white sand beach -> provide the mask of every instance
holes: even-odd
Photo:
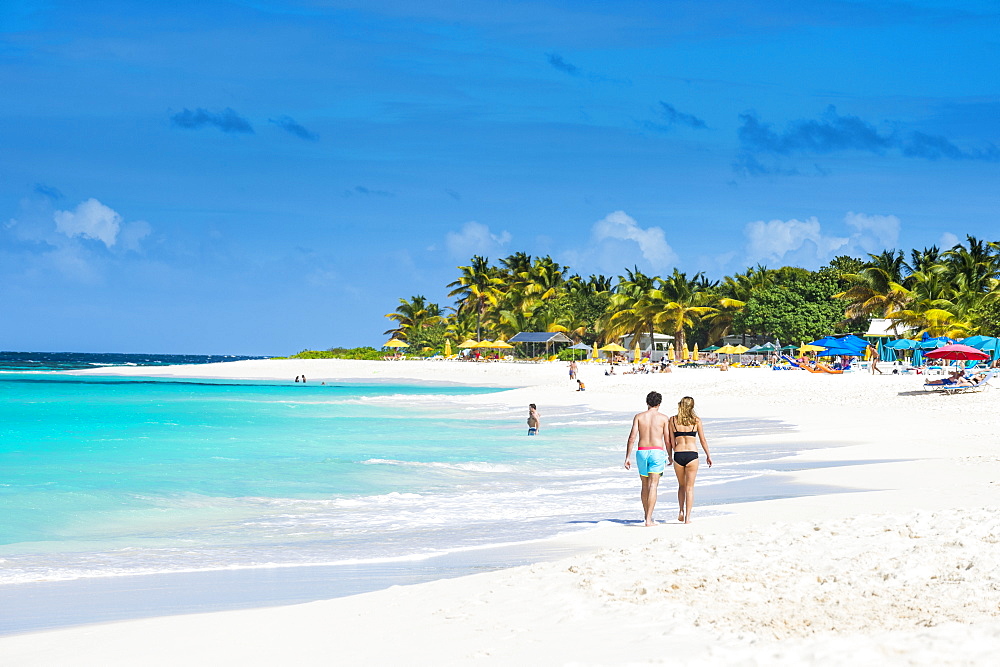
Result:
[[[784,432],[741,435],[741,443],[808,442],[811,448],[797,457],[804,462],[855,460],[858,465],[816,466],[792,474],[801,483],[842,487],[845,493],[729,505],[725,516],[698,517],[697,500],[691,526],[669,521],[651,529],[607,523],[569,538],[583,547],[579,555],[556,561],[293,606],[154,618],[18,635],[0,639],[0,665],[542,664],[573,665],[686,664],[792,665],[809,664],[992,664],[1000,647],[1000,421],[997,416],[998,389],[954,396],[923,393],[921,376],[815,375],[797,371],[680,369],[670,374],[605,377],[602,366],[581,366],[587,392],[574,391],[563,364],[262,360],[180,367],[114,369],[130,375],[290,380],[304,373],[310,381],[398,379],[512,387],[509,391],[462,399],[515,406],[585,406],[622,414],[622,453],[630,414],[642,409],[645,393],[661,390],[668,414],[682,395],[693,395],[703,418],[746,417],[779,419],[795,427]],[[661,484],[661,503],[675,492],[671,474]],[[640,515],[637,479],[635,517]]]

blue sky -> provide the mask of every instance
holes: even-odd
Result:
[[[715,279],[757,263],[817,267],[835,255],[953,243],[967,234],[997,239],[1000,184],[1000,10],[995,2],[699,1],[650,2],[340,1],[5,2],[0,8],[0,288],[4,303],[0,349],[253,354],[283,354],[335,345],[380,344],[398,298],[421,294],[445,304],[445,286],[474,252],[494,259],[516,251],[552,256],[582,273],[616,274],[633,265],[650,272],[703,271]]]

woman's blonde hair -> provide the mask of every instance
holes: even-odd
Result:
[[[697,423],[698,418],[694,410],[694,400],[691,396],[686,396],[679,401],[678,406],[677,423],[684,425],[693,425]]]

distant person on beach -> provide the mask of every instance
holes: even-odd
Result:
[[[668,428],[668,420],[658,411],[663,398],[659,392],[652,391],[647,394],[646,400],[647,410],[634,416],[627,442],[624,468],[630,471],[633,448],[638,445],[635,451],[636,463],[641,481],[640,495],[643,509],[645,526],[654,526],[653,513],[657,499],[658,485],[665,468],[671,459]]]
[[[876,372],[881,375],[884,372],[878,368],[879,356],[877,351],[874,346],[868,346],[871,351],[871,373],[874,375]]]
[[[532,436],[536,435],[540,426],[540,417],[536,405],[535,403],[529,404],[529,411],[527,421],[528,431],[527,435]]]
[[[306,383],[306,376],[303,374],[301,377],[301,381],[302,383]]]
[[[707,465],[712,466],[712,459],[710,455],[701,420],[694,411],[694,398],[687,396],[679,401],[677,415],[669,418],[668,439],[668,452],[672,453],[673,466],[678,482],[678,498],[679,512],[678,521],[690,524],[694,493],[694,485],[699,465],[697,446],[699,441],[705,452]]]
[[[582,381],[578,379],[577,382],[578,383],[578,387],[577,391],[585,391],[586,389],[585,385]]]
[[[295,382],[297,383],[300,382],[300,376],[297,375],[295,378]]]
[[[569,365],[569,377],[571,381],[576,380],[577,376],[578,369],[577,365],[575,361],[571,361]]]

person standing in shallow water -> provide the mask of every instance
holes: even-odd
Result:
[[[636,462],[641,481],[641,500],[644,513],[644,526],[654,526],[653,513],[657,499],[658,485],[666,465],[671,461],[671,455],[668,434],[668,419],[658,411],[662,400],[661,394],[652,390],[646,397],[647,410],[634,416],[631,430],[628,436],[624,466],[626,470],[630,470],[633,448],[638,445],[635,451]]]
[[[712,460],[704,433],[702,422],[694,410],[694,398],[684,397],[678,402],[678,415],[670,417],[668,431],[668,451],[672,453],[673,466],[678,482],[678,498],[679,512],[678,521],[691,524],[691,512],[693,507],[694,485],[699,465],[696,437],[705,451],[707,464],[712,467]]]
[[[536,435],[540,426],[540,417],[536,405],[532,403],[533,404],[529,404],[529,412],[527,420],[528,430],[527,435],[532,436]]]

